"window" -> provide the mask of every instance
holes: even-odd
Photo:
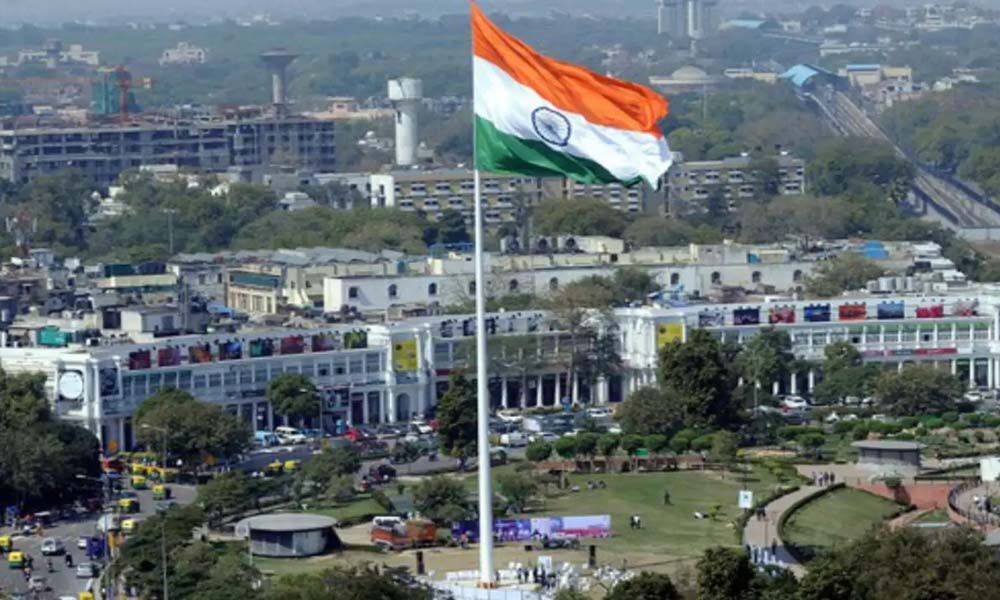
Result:
[[[388,294],[389,298],[397,298],[398,294],[398,288],[396,284],[392,284],[388,286]]]
[[[475,294],[476,292],[476,285],[475,281],[470,281],[468,288],[469,292],[469,294]]]
[[[803,275],[802,271],[800,270],[795,270],[793,274],[793,282],[797,283],[801,282]]]
[[[553,291],[557,290],[559,286],[559,282],[558,278],[554,277],[552,277],[549,281],[549,288],[552,292]]]
[[[758,271],[754,271],[752,274],[752,282],[758,285],[761,281],[761,273]]]
[[[438,292],[438,288],[436,283],[430,283],[428,286],[428,295],[434,297],[432,296],[436,296]]]
[[[674,286],[678,285],[680,281],[680,277],[679,273],[672,273],[670,276],[670,285]]]
[[[717,272],[712,272],[711,277],[711,282],[714,286],[715,285],[721,284],[721,275],[720,273],[716,271]]]
[[[508,291],[511,292],[516,292],[518,289],[518,281],[515,279],[511,279],[508,285]]]
[[[357,299],[359,295],[359,288],[355,286],[352,286],[348,288],[348,298],[351,299]]]

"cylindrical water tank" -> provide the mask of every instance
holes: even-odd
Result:
[[[388,95],[396,111],[396,122],[395,126],[396,164],[402,166],[410,166],[417,163],[417,150],[419,143],[418,113],[420,102],[422,98],[422,80],[407,77],[388,81]]]

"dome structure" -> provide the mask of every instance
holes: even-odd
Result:
[[[713,81],[713,78],[700,68],[691,65],[687,65],[679,68],[672,73],[671,78],[672,79],[679,82],[704,82]]]

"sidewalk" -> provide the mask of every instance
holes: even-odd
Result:
[[[798,577],[804,575],[805,569],[788,551],[778,533],[778,524],[783,516],[793,505],[822,491],[825,487],[806,485],[794,492],[781,497],[765,506],[767,518],[762,520],[758,520],[752,516],[745,526],[742,537],[744,545],[751,545],[761,547],[770,547],[773,540],[778,542],[777,560],[784,564]]]

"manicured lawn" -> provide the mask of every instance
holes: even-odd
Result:
[[[946,510],[942,509],[937,509],[935,510],[929,511],[921,515],[912,522],[914,525],[923,524],[946,524],[951,522],[950,518]]]
[[[367,496],[346,504],[340,505],[323,503],[314,505],[307,500],[306,502],[309,507],[305,512],[327,516],[340,520],[352,519],[358,517],[371,514],[374,515],[381,514],[385,512],[374,500]]]
[[[832,491],[806,504],[791,514],[786,522],[783,532],[785,542],[797,546],[805,558],[828,552],[834,546],[858,538],[889,515],[898,510],[899,506],[893,502],[865,492],[848,488],[840,488]]]
[[[611,514],[614,537],[595,541],[599,551],[621,556],[636,554],[661,556],[665,559],[695,557],[711,546],[737,544],[733,521],[743,512],[737,507],[738,492],[745,487],[760,495],[775,489],[778,481],[765,469],[757,469],[744,484],[740,475],[729,473],[724,475],[710,471],[679,471],[662,473],[608,474],[569,475],[570,484],[581,487],[579,492],[559,492],[546,498],[543,507],[522,516]],[[720,506],[716,520],[694,518],[694,512],[710,513],[715,505]],[[636,513],[642,517],[642,530],[629,530],[629,517]],[[605,481],[606,489],[587,490],[587,480]],[[671,505],[664,505],[664,491],[670,491]],[[471,491],[477,489],[474,477],[468,480]]]

